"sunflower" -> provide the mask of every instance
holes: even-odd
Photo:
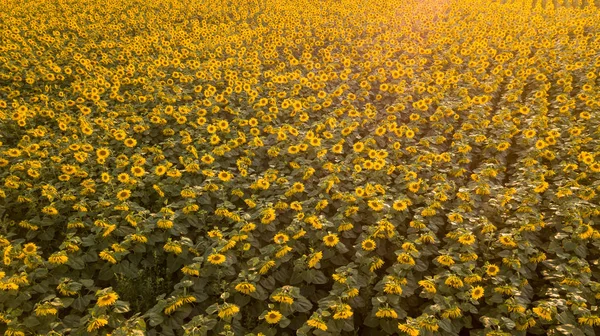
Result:
[[[429,293],[436,293],[437,291],[436,287],[434,282],[430,280],[422,280],[418,282],[419,286],[423,287],[424,290]]]
[[[442,265],[446,266],[450,266],[454,265],[455,262],[451,256],[447,255],[441,255],[436,258],[436,261]]]
[[[296,193],[299,193],[304,191],[305,189],[305,187],[303,183],[299,182],[295,182],[292,186],[292,190]]]
[[[252,284],[248,282],[241,282],[235,286],[235,290],[244,294],[248,295],[255,292],[256,291],[256,287]]]
[[[236,304],[225,303],[225,304],[218,308],[218,315],[221,319],[229,317],[236,315],[240,311],[239,306],[235,305]]]
[[[507,235],[503,235],[498,238],[498,241],[503,245],[507,247],[516,247],[517,245],[513,239],[513,238]]]
[[[269,260],[263,264],[259,270],[259,274],[261,274],[262,275],[267,273],[272,267],[276,265],[275,261],[271,260]]]
[[[413,257],[407,253],[400,253],[397,257],[397,261],[402,264],[407,265],[413,266],[415,265],[415,261]]]
[[[459,243],[465,245],[472,245],[475,241],[476,239],[474,235],[469,233],[470,234],[464,234],[459,237],[458,240]]]
[[[20,156],[22,152],[18,149],[14,148],[12,148],[8,150],[7,153],[10,157],[18,157]]]
[[[51,264],[60,265],[65,264],[69,259],[65,252],[63,251],[55,253],[53,253],[48,259],[48,260]]]
[[[416,248],[414,243],[410,242],[406,242],[401,245],[402,249],[407,252],[418,252],[417,248]]]
[[[120,173],[117,177],[118,181],[122,183],[128,183],[130,181],[130,177],[129,174],[125,173]]]
[[[225,182],[230,181],[233,176],[234,175],[226,171],[221,171],[220,173],[219,171],[218,178],[221,180]]]
[[[272,299],[277,302],[281,303],[290,304],[290,305],[293,304],[294,300],[294,298],[288,294],[283,292],[282,292],[272,296]]]
[[[464,286],[463,281],[458,276],[454,275],[450,275],[445,281],[445,284],[448,286],[455,288],[460,288]]]
[[[463,221],[463,216],[458,213],[451,213],[447,216],[450,221],[458,223],[462,223]]]
[[[209,134],[214,134],[218,130],[217,126],[213,125],[208,125],[206,129]]]
[[[318,262],[322,259],[323,255],[323,253],[324,252],[320,251],[313,254],[308,261],[308,267],[310,268],[314,268]]]
[[[200,271],[197,269],[193,268],[194,265],[191,266],[186,266],[182,267],[181,272],[185,274],[186,275],[199,277],[200,275]]]
[[[119,201],[124,201],[128,199],[131,195],[131,191],[127,189],[123,189],[119,191],[118,191],[116,196]]]
[[[375,257],[370,260],[372,260],[369,266],[369,271],[372,272],[373,272],[381,268],[385,263],[382,259],[378,257]]]
[[[501,143],[496,146],[498,147],[496,147],[498,151],[503,151],[507,150],[510,146],[510,144],[509,143],[505,141],[506,142],[501,142]]]
[[[376,248],[376,244],[374,240],[370,239],[365,239],[361,244],[361,248],[366,251],[371,251],[375,249]]]
[[[93,318],[88,322],[87,329],[88,332],[91,332],[95,330],[99,329],[108,324],[108,316],[103,315],[99,317]]]
[[[364,144],[362,142],[358,142],[353,145],[353,149],[355,153],[360,153],[364,148]]]
[[[115,258],[111,253],[106,250],[104,250],[99,253],[99,257],[103,260],[107,261],[112,264],[116,264],[117,260]]]
[[[37,247],[35,243],[28,243],[23,246],[23,252],[28,255],[35,254],[37,250]]]
[[[110,182],[112,178],[110,174],[106,172],[102,172],[104,173],[101,173],[101,178],[102,182],[106,183]]]
[[[159,165],[155,167],[154,171],[156,175],[160,176],[164,175],[167,171],[168,170],[166,166],[160,165]]]
[[[297,201],[293,201],[295,202],[290,203],[290,209],[294,210],[295,211],[302,211],[302,203],[301,203]]]
[[[276,214],[275,209],[271,208],[267,208],[262,211],[261,223],[267,225],[274,221],[276,218]]]
[[[583,325],[594,326],[600,326],[600,317],[596,315],[592,315],[588,313],[588,314],[585,315],[578,318],[578,323]]]
[[[119,299],[119,295],[114,292],[110,292],[106,294],[101,296],[97,299],[97,304],[99,307],[103,307],[112,305]]]
[[[288,235],[281,233],[279,233],[274,236],[273,241],[277,244],[283,244],[285,243],[289,240],[289,236],[286,236]]]
[[[536,307],[535,306],[532,310],[534,314],[541,318],[545,320],[550,321],[552,320],[552,310],[548,308],[540,306]]]
[[[420,183],[418,182],[411,182],[410,184],[409,182],[408,188],[411,192],[415,193],[419,191],[420,187]]]
[[[359,186],[355,188],[355,192],[356,196],[361,197],[365,196],[365,189],[363,187]]]
[[[401,199],[395,201],[392,206],[394,210],[399,211],[403,211],[409,208],[407,207],[413,204],[412,203],[410,200],[406,199]]]
[[[329,234],[325,236],[324,235],[323,240],[324,244],[329,247],[333,247],[337,245],[339,243],[339,239],[337,235],[338,234]]]
[[[580,136],[584,129],[577,127],[572,127],[574,128],[570,128],[569,131],[570,134],[575,137]]]
[[[477,300],[484,296],[484,288],[480,286],[475,286],[471,291],[471,298],[475,300]]]
[[[281,320],[282,316],[282,315],[279,311],[275,310],[271,310],[265,315],[265,319],[267,323],[271,324],[275,324],[279,322]]]
[[[334,320],[341,319],[348,319],[353,316],[353,312],[351,306],[347,304],[339,304],[332,307],[333,308],[335,312],[333,316]]]
[[[537,141],[535,145],[536,149],[540,150],[546,147],[547,147],[548,144],[545,141],[541,139],[537,140]]]
[[[524,137],[528,139],[534,137],[536,135],[536,131],[532,129],[528,129],[523,132]]]
[[[137,141],[135,139],[131,138],[128,138],[123,141],[123,142],[125,146],[131,148],[136,146],[137,145]]]
[[[98,158],[103,158],[103,159],[107,158],[110,154],[110,150],[108,148],[102,147],[103,148],[99,148],[96,150],[96,154]]]
[[[459,306],[454,306],[450,308],[445,310],[442,312],[441,317],[445,319],[453,319],[458,318],[463,316],[462,311]]]
[[[179,255],[183,251],[180,245],[176,242],[172,241],[169,239],[169,241],[163,245],[163,249],[167,252],[174,253],[175,255]]]
[[[145,171],[143,167],[137,166],[133,166],[131,169],[131,173],[136,177],[142,177],[145,173]]]
[[[381,318],[387,318],[396,319],[398,318],[398,314],[397,313],[393,308],[387,307],[382,308],[380,306],[375,314],[376,317]]]
[[[384,203],[380,200],[369,200],[367,203],[370,208],[374,211],[378,212],[384,209]]]
[[[337,154],[341,154],[343,151],[343,146],[341,144],[337,144],[332,147],[332,152]]]
[[[324,321],[323,320],[319,318],[315,318],[311,317],[306,323],[311,327],[324,331],[326,331],[328,328]]]
[[[202,156],[201,160],[203,163],[208,165],[209,164],[213,163],[215,159],[211,155],[207,154],[206,154]]]
[[[297,154],[299,151],[300,150],[298,146],[294,145],[293,145],[289,147],[288,148],[288,153],[291,154]]]
[[[399,323],[398,326],[399,330],[404,333],[409,335],[410,336],[416,336],[420,335],[420,331],[419,328],[414,327],[407,324],[405,324]]]
[[[352,288],[348,290],[342,295],[345,295],[350,298],[352,298],[358,296],[359,292],[359,289],[357,288]]]
[[[491,264],[486,267],[486,274],[490,276],[494,276],[498,274],[499,270],[500,270],[498,266],[493,264]]]
[[[225,262],[226,261],[226,257],[224,255],[220,254],[210,254],[207,259],[210,263],[215,265],[219,265]]]

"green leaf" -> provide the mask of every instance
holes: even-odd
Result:
[[[47,227],[39,234],[38,238],[41,240],[46,241],[50,241],[54,239],[54,237],[55,229],[52,227]]]
[[[297,312],[301,312],[302,313],[310,311],[312,308],[312,304],[309,300],[304,297],[299,297],[292,305],[293,309]]]
[[[570,312],[564,311],[556,316],[558,322],[562,323],[563,324],[575,324],[575,322],[576,322],[574,317]]]
[[[163,323],[164,319],[164,318],[161,314],[155,313],[151,313],[147,315],[148,321],[150,326],[154,327]]]
[[[118,300],[117,302],[116,300],[114,307],[113,306],[113,311],[117,313],[125,313],[130,311],[129,305],[128,303],[124,301]]]
[[[233,302],[239,306],[240,307],[246,306],[251,300],[252,298],[249,296],[237,293],[234,298]]]
[[[83,258],[79,257],[77,258],[69,258],[67,265],[76,270],[81,270],[85,268],[85,264]]]
[[[72,304],[73,308],[74,308],[79,311],[82,312],[87,308],[91,301],[91,299],[90,295],[85,295],[87,296],[81,296],[75,299]]]
[[[279,325],[281,328],[285,328],[290,324],[291,320],[287,318],[282,318],[280,322],[279,321]]]
[[[94,281],[91,279],[82,279],[77,281],[82,284],[82,285],[88,288],[93,286],[94,285]]]
[[[216,303],[212,305],[207,308],[206,311],[207,314],[215,314],[213,313],[217,312],[218,308],[218,303],[217,305]]]
[[[510,330],[514,329],[515,327],[516,326],[514,321],[510,319],[505,317],[501,317],[501,319],[504,323],[506,327]]]
[[[74,298],[70,298],[66,297],[68,298],[61,298],[60,301],[62,302],[62,306],[66,308],[68,308],[75,300]]]
[[[587,247],[584,245],[578,245],[575,249],[574,251],[580,258],[584,258],[584,260],[587,256]]]
[[[293,272],[292,273],[290,280],[290,284],[297,284],[302,283],[302,282],[304,278],[304,273],[306,272],[295,272],[297,271]]]
[[[364,321],[364,325],[369,326],[367,327],[375,328],[379,326],[379,319],[374,316],[373,314],[369,314],[365,319]]]
[[[328,280],[326,276],[321,271],[315,270],[311,270],[310,274],[306,279],[307,283],[320,284],[326,284]]]
[[[451,322],[449,319],[442,319],[438,321],[438,326],[447,332],[452,333],[454,332],[452,323]]]
[[[563,242],[563,246],[566,251],[571,251],[575,250],[578,246],[578,245],[571,241],[566,240]]]
[[[397,320],[387,319],[381,319],[380,324],[381,328],[389,335],[393,335],[397,330],[398,328],[398,324]],[[376,334],[372,334],[370,335],[374,335]]]
[[[427,263],[423,262],[421,259],[417,259],[415,263],[414,270],[418,272],[424,272],[426,271],[428,267]]]
[[[24,319],[23,322],[24,325],[29,328],[33,328],[39,325],[40,325],[40,321],[34,316],[29,316]]]

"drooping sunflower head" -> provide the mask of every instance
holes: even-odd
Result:
[[[97,301],[97,305],[101,307],[108,306],[112,305],[118,300],[119,296],[116,292],[110,292],[106,294],[99,297],[98,297]]]

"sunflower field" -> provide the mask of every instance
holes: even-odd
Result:
[[[600,2],[590,0],[250,0],[246,1],[156,0],[0,0],[0,335],[152,335],[424,335],[600,335]]]

